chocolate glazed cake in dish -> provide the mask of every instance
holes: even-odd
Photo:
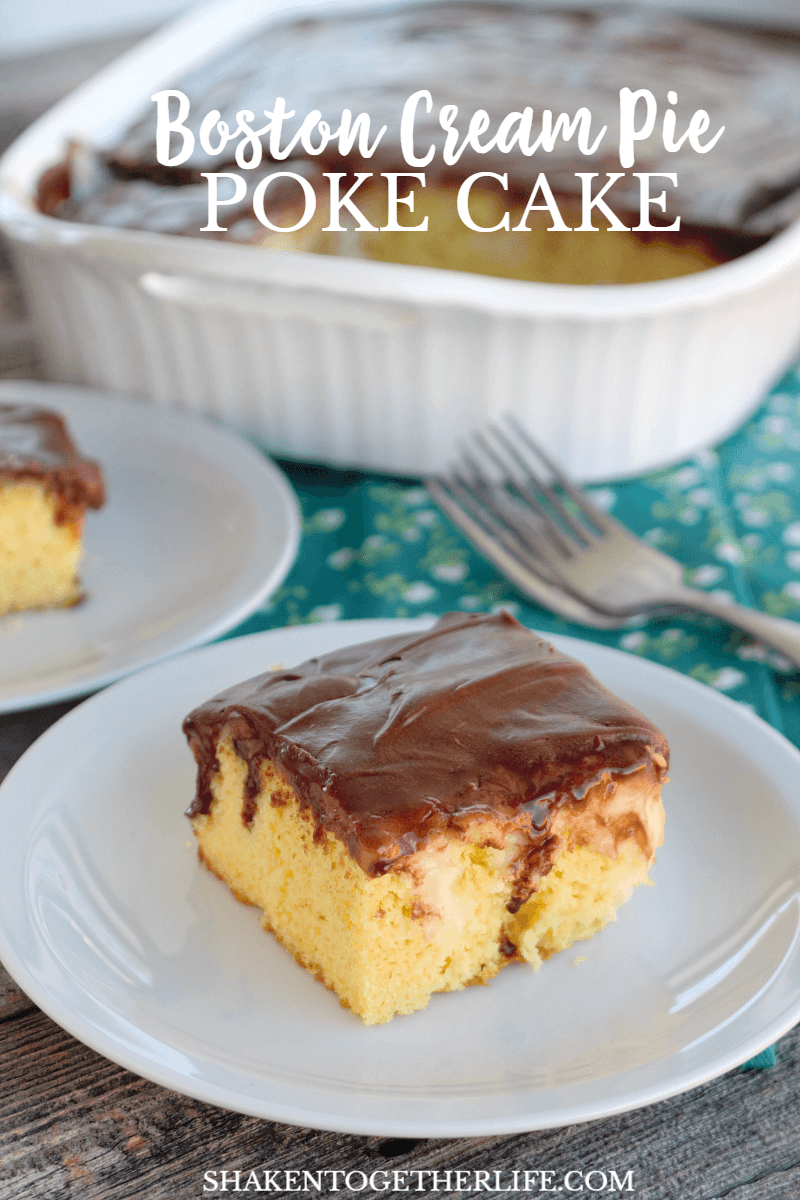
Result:
[[[555,6],[456,0],[274,21],[172,83],[189,98],[194,150],[182,165],[167,168],[156,160],[155,107],[151,102],[114,145],[100,151],[74,143],[68,160],[44,175],[39,191],[39,209],[70,221],[249,243],[266,249],[308,251],[555,283],[629,283],[691,274],[731,260],[757,247],[800,213],[800,54],[792,42],[623,4]],[[239,110],[270,113],[278,96],[286,99],[285,144],[297,132],[304,113],[316,110],[336,130],[343,109],[370,114],[372,139],[384,124],[388,130],[370,159],[340,152],[335,142],[314,158],[297,145],[287,160],[271,160],[266,134],[262,161],[245,171],[234,160],[235,141],[216,156],[202,145],[201,121],[213,109],[234,130]],[[493,135],[503,115],[532,109],[536,131],[545,111],[572,116],[583,106],[593,115],[591,142],[605,125],[609,131],[592,153],[580,154],[575,134],[551,139],[534,152],[465,149],[455,165],[445,166],[439,111],[445,102],[456,107],[460,143],[473,111],[486,110]],[[416,188],[412,211],[400,206],[399,224],[413,226],[430,217],[427,236],[400,231],[363,233],[345,211],[346,232],[330,231],[328,170],[349,172],[343,192],[355,183],[356,172],[375,173],[357,189],[354,200],[376,231],[386,224],[386,185],[379,172],[411,172],[401,152],[399,125],[405,99],[420,89],[431,91],[433,108],[416,110],[415,141],[419,153],[436,146],[423,188],[407,177],[400,194]],[[695,110],[708,111],[714,130],[726,128],[712,155],[698,154],[687,144],[669,152],[661,141],[661,112],[650,136],[637,144],[635,166],[626,173],[619,161],[619,89],[649,88],[663,106],[673,96],[681,131]],[[599,172],[598,188],[609,172],[623,172],[606,198],[628,230],[606,239],[580,230],[580,172]],[[317,193],[317,213],[309,223],[291,233],[273,233],[256,220],[251,199],[256,186],[277,171],[281,177],[268,191],[268,219],[288,230],[301,218],[305,201],[299,186],[286,178],[285,171],[300,173]],[[203,172],[237,172],[248,186],[237,202],[222,206],[219,230],[207,232],[208,192]],[[639,181],[632,171],[656,173],[665,208],[651,211],[656,226],[682,217],[679,232],[639,232]],[[548,212],[528,212],[524,233],[514,231],[539,172],[545,172],[571,232],[559,231]],[[465,227],[456,210],[457,185],[474,172],[508,173],[508,187],[483,179],[471,189],[470,209],[483,233]],[[679,174],[681,186],[673,188],[661,173]],[[508,209],[511,229],[498,227]],[[608,226],[597,211],[595,230]]]
[[[560,653],[507,614],[452,614],[443,617],[427,632],[382,638],[264,674],[230,689],[192,711],[183,725],[198,765],[197,795],[188,812],[198,840],[200,858],[241,900],[262,909],[264,926],[368,1025],[425,1007],[431,994],[486,982],[511,962],[524,961],[538,969],[545,958],[601,930],[647,874],[663,835],[664,816],[660,796],[668,765],[667,741],[649,721],[598,683],[583,665]]]
[[[27,609],[70,606],[82,598],[77,572],[82,550],[82,528],[87,508],[99,508],[104,502],[104,485],[100,465],[82,456],[73,444],[63,418],[49,410],[23,405],[0,405],[0,614]]]

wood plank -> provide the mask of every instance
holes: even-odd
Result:
[[[32,1002],[12,978],[0,963],[0,1022],[8,1018],[15,1017],[24,1012],[28,1012],[36,1008]]]
[[[81,702],[79,698],[39,708],[16,713],[0,714],[0,781],[4,778],[13,765],[29,746],[51,725],[72,708]]]
[[[143,29],[136,32],[53,48],[3,59],[0,71],[0,150],[5,149],[25,128],[62,98],[140,41],[151,29]]]
[[[783,1040],[779,1065],[768,1072],[735,1073],[662,1104],[587,1125],[499,1138],[405,1141],[350,1136],[289,1127],[217,1109],[158,1087],[103,1059],[71,1037],[35,1009],[0,1025],[0,1145],[4,1150],[0,1172],[0,1195],[30,1200],[77,1195],[83,1200],[124,1200],[135,1194],[151,1200],[192,1200],[201,1195],[205,1171],[332,1171],[438,1171],[442,1197],[459,1194],[447,1185],[446,1171],[553,1170],[556,1182],[568,1171],[634,1172],[635,1194],[689,1200],[726,1195],[742,1200],[792,1197],[800,1162],[797,1087],[800,1029]],[[340,1188],[339,1196],[359,1195],[357,1176],[354,1189]],[[422,1178],[426,1193],[434,1181],[429,1174]]]

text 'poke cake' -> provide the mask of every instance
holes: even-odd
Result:
[[[63,419],[53,411],[25,405],[0,404],[0,614],[28,609],[63,607],[76,603],[81,594],[77,572],[82,550],[82,528],[87,508],[99,508],[105,499],[101,467],[80,455],[70,437]]]
[[[533,965],[604,928],[637,884],[644,883],[663,835],[664,816],[660,796],[668,765],[667,741],[649,721],[598,683],[586,669],[503,613],[490,615],[449,613],[426,632],[391,636],[314,658],[291,670],[273,670],[230,689],[192,711],[183,725],[198,764],[197,796],[189,810],[202,860],[241,900],[260,907],[266,928],[368,1025],[425,1007],[431,994],[486,982],[513,960]]]

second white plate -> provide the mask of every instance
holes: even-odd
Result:
[[[654,887],[640,889],[606,931],[545,963],[537,975],[522,964],[507,968],[491,985],[433,997],[427,1010],[366,1029],[261,929],[256,915],[199,865],[184,809],[194,793],[194,764],[181,732],[181,719],[194,705],[251,674],[374,637],[421,627],[415,622],[361,621],[271,631],[197,650],[126,679],[67,714],[26,753],[0,787],[0,958],[36,1003],[73,1034],[109,1058],[169,1088],[220,1106],[287,1123],[361,1134],[428,1137],[494,1135],[580,1122],[645,1105],[691,1088],[737,1065],[776,1039],[800,1018],[800,753],[749,711],[687,678],[636,657],[561,637],[558,646],[586,662],[601,680],[657,721],[671,742],[673,782],[666,788],[667,839],[654,870]]]
[[[195,415],[164,410],[108,393],[42,383],[1,382],[0,403],[24,403],[52,408],[64,416],[82,453],[101,462],[107,482],[107,502],[100,511],[87,513],[81,579],[87,599],[72,609],[0,616],[0,712],[24,709],[86,693],[163,657],[221,636],[253,612],[281,582],[296,556],[300,530],[299,506],[289,483],[276,466],[236,434]]]

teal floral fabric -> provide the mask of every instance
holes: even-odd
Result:
[[[302,548],[286,582],[257,613],[228,636],[292,624],[367,617],[410,617],[456,610],[482,611],[506,607],[525,624],[545,632],[566,633],[602,643],[673,667],[746,704],[800,747],[800,676],[788,661],[713,618],[698,613],[631,622],[622,630],[600,631],[568,623],[522,597],[467,542],[435,506],[419,482],[293,463],[282,463],[299,497],[304,516]],[[678,465],[631,480],[591,486],[587,490],[596,501],[635,532],[685,564],[687,583],[777,615],[800,619],[800,367],[787,373],[748,422],[725,442]]]
[[[571,624],[524,599],[469,544],[437,508],[419,482],[293,463],[282,463],[300,499],[304,518],[301,550],[286,582],[259,611],[228,637],[291,624],[369,617],[404,617],[507,608],[525,624],[545,632],[572,634],[665,664],[747,705],[800,747],[800,675],[788,661],[713,618],[695,613],[630,623],[620,630],[600,631]],[[588,487],[594,500],[639,535],[685,564],[687,583],[780,616],[800,619],[800,366],[786,373],[751,419],[724,443],[670,468],[633,479]],[[770,1050],[745,1066],[770,1066],[775,1060]]]

